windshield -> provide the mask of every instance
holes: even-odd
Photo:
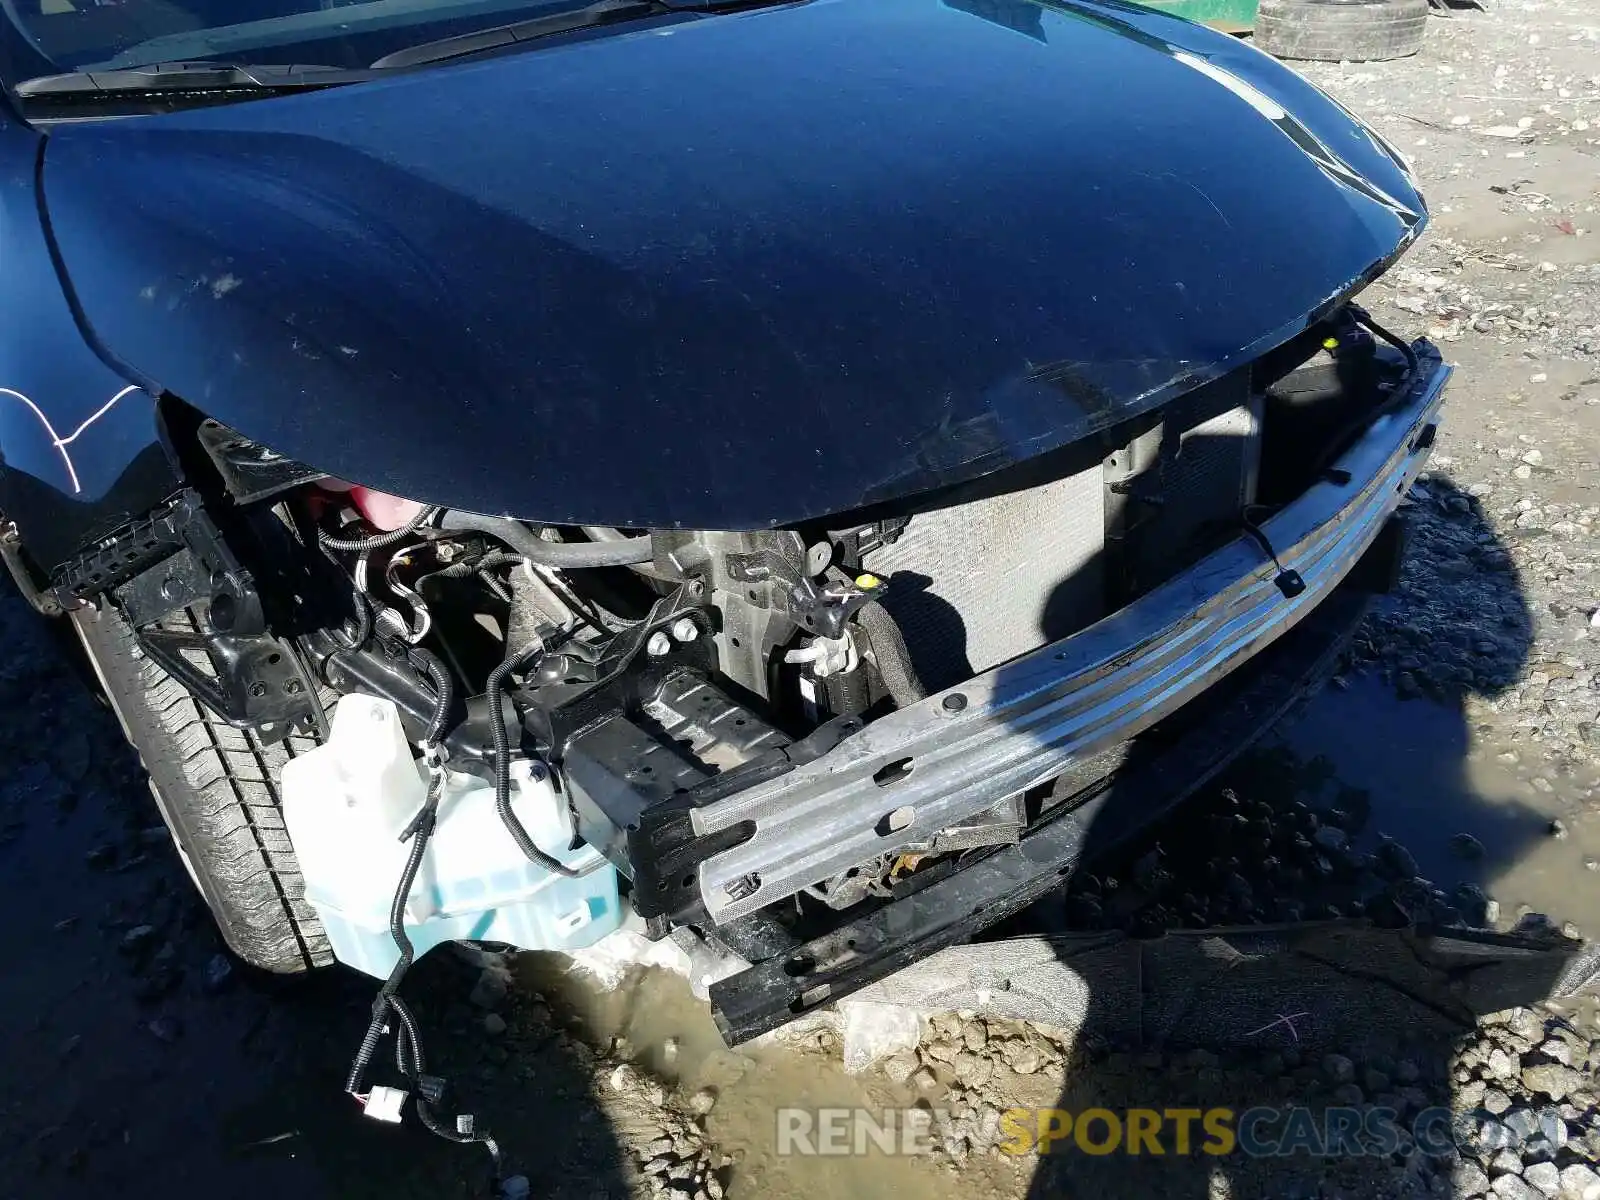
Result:
[[[5,70],[8,83],[47,73],[94,68],[105,70],[181,60],[212,59],[271,64],[314,64],[359,69],[392,52],[432,38],[453,36],[535,15],[580,7],[586,0],[0,0],[5,19]]]

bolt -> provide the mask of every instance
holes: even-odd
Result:
[[[685,643],[693,642],[698,636],[699,632],[698,627],[692,618],[682,617],[672,624],[671,631],[673,638],[680,642]]]
[[[942,709],[950,713],[957,713],[964,710],[968,702],[964,694],[957,692],[945,696],[941,702]]]
[[[267,689],[265,684],[258,681],[249,685],[248,690],[248,694],[254,698],[259,698],[265,696]]]
[[[163,580],[160,588],[160,592],[163,598],[172,601],[179,599],[183,591],[181,582],[175,577],[168,577]]]
[[[659,630],[649,636],[646,646],[647,653],[653,657],[660,657],[666,655],[671,649],[671,640],[666,633]]]
[[[285,692],[291,694],[297,694],[302,691],[302,683],[297,679],[290,679],[285,682],[284,687]]]

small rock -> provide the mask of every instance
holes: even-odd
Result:
[[[1566,840],[1569,835],[1568,829],[1565,823],[1561,819],[1557,818],[1551,820],[1548,825],[1547,830],[1548,835],[1556,840]]]
[[[102,870],[110,868],[117,860],[117,851],[115,845],[103,844],[90,849],[85,856],[85,861],[90,868]]]
[[[1486,1077],[1503,1080],[1514,1077],[1515,1065],[1510,1055],[1502,1047],[1496,1046],[1489,1054],[1484,1065]]]
[[[635,1090],[641,1081],[638,1071],[632,1066],[628,1064],[620,1064],[611,1071],[608,1077],[608,1084],[613,1091],[620,1093],[626,1093]]]
[[[918,1060],[910,1051],[903,1051],[889,1057],[883,1061],[881,1069],[890,1081],[897,1084],[905,1084],[918,1069]]]
[[[1488,1190],[1490,1183],[1489,1178],[1482,1168],[1470,1160],[1464,1159],[1453,1167],[1450,1176],[1455,1196],[1467,1200],[1484,1195]]]
[[[1580,1072],[1558,1063],[1542,1063],[1522,1068],[1521,1077],[1524,1087],[1537,1094],[1546,1095],[1558,1102],[1570,1093],[1581,1089],[1587,1080]]]
[[[1331,825],[1323,825],[1317,829],[1313,836],[1313,841],[1323,849],[1336,853],[1344,850],[1348,845],[1348,836],[1343,830]]]
[[[1540,1194],[1524,1183],[1518,1175],[1508,1173],[1498,1176],[1492,1185],[1491,1194],[1501,1200],[1539,1200]]]
[[[1385,838],[1380,844],[1376,853],[1376,865],[1381,876],[1393,880],[1414,878],[1419,870],[1416,861],[1409,851],[1393,840]]]
[[[704,1115],[708,1113],[714,1108],[717,1098],[716,1093],[708,1088],[702,1088],[694,1093],[690,1098],[689,1103],[690,1110],[697,1115]]]
[[[1555,1165],[1549,1162],[1540,1162],[1527,1166],[1522,1173],[1523,1180],[1547,1198],[1556,1196],[1561,1186],[1559,1172]]]
[[[527,1177],[522,1175],[514,1175],[502,1180],[500,1187],[500,1200],[527,1200],[531,1194],[531,1185]]]
[[[1479,1152],[1480,1157],[1509,1147],[1513,1139],[1509,1131],[1498,1120],[1486,1119],[1478,1123],[1473,1131],[1472,1142]],[[1476,1100],[1467,1102],[1472,1106],[1476,1106]]]
[[[1574,1163],[1562,1169],[1559,1174],[1561,1192],[1572,1200],[1600,1200],[1600,1175],[1588,1166],[1580,1163]]]
[[[1355,1069],[1353,1061],[1344,1055],[1333,1053],[1325,1056],[1322,1062],[1323,1072],[1332,1083],[1339,1084],[1353,1082]]]
[[[931,1091],[938,1086],[937,1077],[932,1069],[926,1066],[921,1066],[910,1075],[909,1082],[919,1090],[924,1091]]]
[[[469,995],[469,1002],[478,1008],[489,1009],[497,1008],[504,1000],[508,989],[508,982],[503,973],[486,967],[480,974]]]
[[[1511,1010],[1506,1024],[1514,1035],[1528,1045],[1536,1044],[1545,1037],[1545,1023],[1539,1013],[1530,1008],[1518,1007]]]
[[[1550,1038],[1538,1047],[1538,1051],[1547,1058],[1568,1066],[1573,1065],[1572,1054],[1572,1048],[1569,1043],[1560,1038]]]
[[[505,1033],[507,1028],[507,1023],[498,1013],[490,1012],[485,1015],[482,1022],[484,1030],[488,1035],[497,1037]]]
[[[1414,1061],[1409,1059],[1400,1059],[1395,1065],[1394,1077],[1396,1082],[1403,1085],[1413,1085],[1420,1079],[1420,1069]]]
[[[969,1088],[981,1087],[992,1077],[994,1068],[992,1059],[964,1051],[957,1056],[952,1065],[957,1078]]]
[[[1518,1154],[1512,1148],[1503,1148],[1496,1153],[1489,1162],[1489,1172],[1496,1175],[1505,1174],[1519,1175],[1522,1168],[1522,1163]]]
[[[1528,1141],[1539,1129],[1537,1114],[1526,1108],[1515,1108],[1502,1119],[1502,1123],[1511,1133],[1518,1143]]]
[[[924,1059],[942,1063],[949,1063],[953,1060],[957,1052],[954,1045],[950,1042],[942,1040],[930,1042],[922,1047],[921,1052]]]
[[[132,955],[143,953],[149,949],[156,932],[153,926],[146,924],[135,926],[126,931],[120,941],[119,948],[125,953]]]
[[[169,1044],[175,1042],[181,1033],[181,1026],[175,1018],[168,1016],[159,1016],[148,1022],[146,1028],[158,1040]]]
[[[1470,833],[1461,832],[1452,836],[1449,843],[1452,853],[1463,859],[1470,860],[1481,859],[1485,852],[1482,843]]]
[[[1042,1058],[1037,1048],[1028,1042],[1011,1043],[1004,1057],[1012,1070],[1019,1074],[1032,1074],[1037,1072],[1042,1064]]]
[[[1334,1089],[1332,1095],[1334,1100],[1340,1105],[1354,1108],[1364,1104],[1365,1096],[1360,1086],[1352,1082],[1341,1084]]]
[[[1497,1116],[1503,1114],[1511,1107],[1512,1101],[1504,1092],[1497,1088],[1487,1088],[1481,1102],[1485,1110]]]
[[[1539,1135],[1549,1144],[1552,1151],[1558,1150],[1565,1146],[1569,1139],[1569,1132],[1565,1120],[1560,1112],[1555,1109],[1547,1107],[1539,1111],[1538,1116]]]
[[[210,993],[220,992],[231,982],[234,970],[232,962],[227,955],[219,952],[208,959],[203,969],[202,980],[204,990]]]
[[[964,1043],[968,1050],[976,1052],[986,1048],[988,1041],[988,1032],[986,1026],[979,1020],[971,1020],[964,1023],[962,1027],[962,1035]]]

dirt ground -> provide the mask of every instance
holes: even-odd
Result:
[[[1201,906],[1239,897],[1233,877],[1189,879],[1164,853],[1213,817],[1302,823],[1330,853],[1478,922],[1508,928],[1531,910],[1592,936],[1600,931],[1600,407],[1600,7],[1593,0],[1487,1],[1491,10],[1431,20],[1425,52],[1396,64],[1310,65],[1304,70],[1412,157],[1433,209],[1425,240],[1366,297],[1376,316],[1398,332],[1431,334],[1458,368],[1431,473],[1410,497],[1414,538],[1400,594],[1376,615],[1332,687],[1284,725],[1268,748],[1140,847],[1136,862],[1166,862],[1162,887]],[[1593,1009],[1508,1013],[1473,1030],[1302,1057],[1295,1036],[1243,1057],[1067,1043],[1040,1028],[950,1014],[928,1023],[921,1046],[852,1077],[829,1029],[730,1053],[681,981],[651,973],[609,992],[547,960],[523,959],[511,971],[438,954],[407,983],[433,1057],[464,1103],[492,1127],[532,1194],[580,1197],[1019,1196],[1600,1196],[1600,1128],[1593,1083],[1600,1047]],[[162,1194],[350,1198],[490,1195],[488,1156],[362,1119],[339,1085],[369,1012],[370,983],[339,971],[308,983],[257,978],[227,958],[150,804],[137,764],[51,634],[10,594],[0,597],[0,877],[7,967],[0,975],[0,1197],[34,1200]],[[1150,1103],[1382,1102],[1474,1112],[1482,1148],[1418,1166],[1385,1159],[1149,1172],[1118,1161],[1005,1156],[980,1128],[1010,1104]],[[774,1110],[781,1104],[917,1105],[946,1107],[978,1124],[926,1155],[831,1158],[778,1155]],[[1111,875],[1074,887],[1062,924],[1093,929],[1108,919]],[[1241,880],[1264,917],[1305,906],[1300,894],[1256,876]]]

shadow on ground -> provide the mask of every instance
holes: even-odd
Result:
[[[1086,989],[1080,1030],[1057,1104],[1078,1122],[1039,1162],[1030,1196],[1271,1197],[1470,1195],[1488,1179],[1456,1146],[1486,1139],[1485,1165],[1508,1145],[1516,1155],[1498,1170],[1575,1162],[1594,1101],[1560,1058],[1582,1065],[1588,1041],[1529,1013],[1479,1034],[1477,1016],[1546,999],[1571,964],[1558,932],[1530,926],[1550,951],[1452,930],[1483,923],[1485,896],[1473,883],[1424,878],[1405,846],[1376,836],[1382,822],[1359,792],[1324,785],[1321,768],[1281,749],[1243,761],[1129,849],[1125,808],[1149,803],[1145,789],[1113,785],[1088,831],[1083,860],[1056,912],[1036,908],[1029,922],[1080,931],[1057,944]],[[1513,682],[1531,645],[1531,627],[1517,574],[1472,498],[1436,480],[1430,498],[1406,514],[1412,541],[1399,597],[1384,600],[1346,656],[1345,669],[1397,652],[1409,658],[1401,686],[1409,701],[1452,727],[1441,743],[1449,748],[1405,782],[1416,810],[1431,813],[1440,838],[1477,822],[1472,812],[1433,810],[1437,796],[1473,804],[1463,773],[1469,735],[1462,703],[1470,690],[1493,695]],[[1543,819],[1497,820],[1499,858],[1514,858],[1543,831]],[[1161,1113],[1158,1140],[1129,1155],[1127,1113],[1134,1108]],[[1375,706],[1360,736],[1382,742],[1407,718],[1407,704]],[[1117,930],[1144,939],[1093,949],[1093,930]],[[1201,1114],[1222,1108],[1232,1135],[1206,1132]],[[1189,1154],[1175,1152],[1183,1110],[1192,1114]],[[1129,766],[1160,749],[1158,731],[1150,749],[1136,745]],[[1103,1152],[1118,1119],[1124,1123],[1117,1152]]]
[[[339,968],[302,981],[258,976],[225,955],[208,913],[192,889],[114,717],[67,668],[64,645],[9,589],[0,607],[0,907],[8,914],[0,940],[7,966],[0,974],[0,1069],[9,1085],[0,1104],[0,1193],[21,1200],[154,1194],[156,1186],[181,1194],[342,1199],[483,1196],[491,1190],[489,1156],[437,1140],[411,1121],[398,1128],[368,1121],[342,1089],[344,1073],[367,1022],[375,983]],[[513,1171],[525,1172],[538,1196],[626,1195],[619,1141],[594,1094],[595,1056],[536,996],[512,994],[500,1007],[509,1028],[495,1036],[485,1030],[485,1010],[469,1000],[480,970],[452,954],[426,956],[406,982],[434,1070],[450,1078],[458,1107],[476,1113],[497,1134]],[[369,1077],[375,1082],[400,1082],[381,1058]]]

